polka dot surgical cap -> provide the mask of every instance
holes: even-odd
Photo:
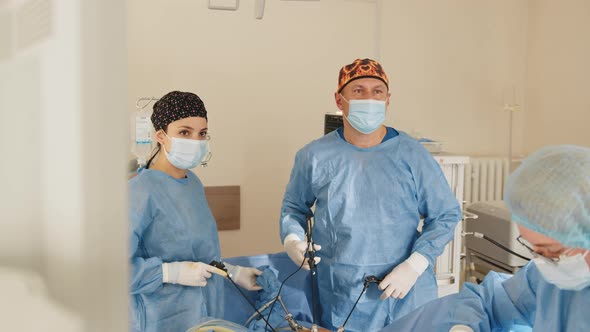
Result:
[[[154,104],[151,119],[155,130],[165,129],[167,125],[175,121],[189,117],[201,117],[207,119],[207,112],[204,103],[196,94],[189,92],[172,91],[168,93],[161,98]]]

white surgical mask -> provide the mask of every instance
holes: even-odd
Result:
[[[363,134],[370,134],[379,128],[385,119],[386,102],[372,99],[362,99],[348,100],[341,95],[343,99],[349,103],[349,112],[346,118],[352,127]]]
[[[558,288],[566,290],[580,290],[590,286],[590,269],[584,257],[588,254],[588,250],[583,254],[578,254],[571,256],[561,256],[559,261],[553,264],[539,257],[533,259],[543,278],[548,282],[557,286]]]
[[[171,141],[171,148],[169,153],[164,147],[164,153],[171,164],[180,169],[191,169],[197,167],[207,155],[209,151],[209,144],[208,140],[198,140],[169,137],[165,132],[165,134]]]

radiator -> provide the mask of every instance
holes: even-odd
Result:
[[[459,291],[461,278],[461,267],[460,256],[462,244],[461,234],[462,226],[459,222],[454,231],[454,238],[445,247],[444,251],[436,260],[435,270],[438,287],[439,298]],[[463,201],[464,178],[465,172],[464,168],[469,162],[469,157],[463,156],[436,154],[434,158],[440,166],[451,189],[459,202]]]
[[[483,201],[502,200],[506,181],[509,171],[508,159],[501,157],[470,157],[470,164],[465,165],[464,199],[467,204]]]

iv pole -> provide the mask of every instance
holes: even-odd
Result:
[[[503,97],[504,111],[509,111],[509,119],[508,152],[508,174],[512,173],[512,157],[513,151],[512,153],[513,131],[513,113],[520,110],[520,106],[517,101],[516,94],[516,89],[513,85],[512,90],[512,101],[510,104],[506,99],[506,92],[503,93]]]

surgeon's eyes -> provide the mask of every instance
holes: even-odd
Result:
[[[182,136],[186,136],[184,137],[190,136],[190,132],[186,130],[183,130],[178,133]]]
[[[206,138],[208,134],[206,131],[201,131],[203,132],[199,132],[199,137],[204,138]]]
[[[353,89],[352,92],[353,95],[356,96],[366,95],[369,96],[371,95],[371,92],[367,90],[359,89]],[[372,91],[372,95],[380,97],[384,95],[385,91],[381,89],[377,89]]]

